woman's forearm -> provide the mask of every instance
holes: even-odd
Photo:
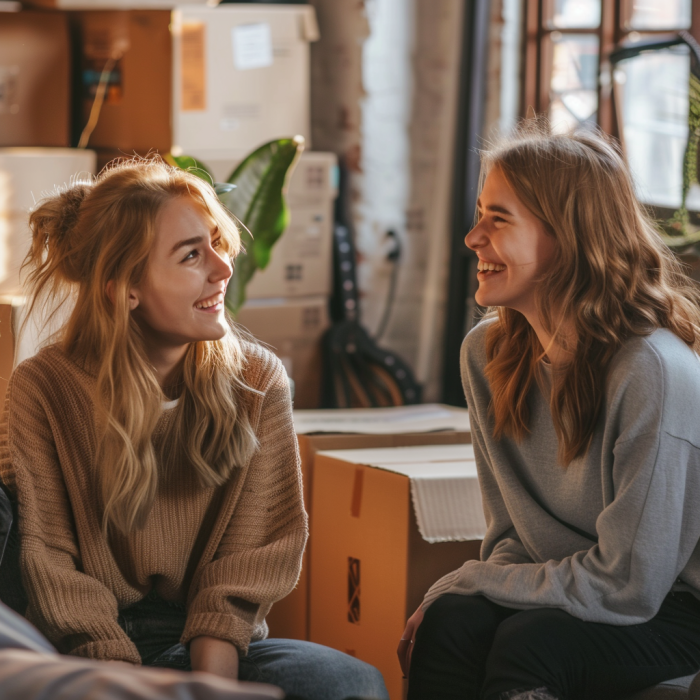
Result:
[[[238,670],[239,660],[237,648],[231,643],[225,640],[208,636],[199,636],[191,640],[190,650],[191,662],[193,671],[202,671],[212,673],[222,677],[236,680],[238,676]]]

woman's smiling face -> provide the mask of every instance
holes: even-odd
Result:
[[[499,168],[493,168],[487,175],[478,203],[479,222],[465,237],[465,244],[476,253],[479,260],[477,277],[479,284],[475,297],[478,304],[485,307],[502,306],[521,312],[530,320],[536,317],[535,295],[537,283],[547,271],[553,260],[557,241],[546,229],[545,224],[531,212],[518,198]]]
[[[196,201],[187,197],[177,197],[166,203],[158,215],[156,222],[156,236],[143,282],[133,292],[136,302],[133,313],[142,329],[148,345],[179,347],[192,342],[219,339],[225,335],[227,328],[224,312],[224,294],[232,272],[229,257],[223,249],[221,237],[215,222]]]

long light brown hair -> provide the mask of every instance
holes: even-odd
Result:
[[[207,183],[156,158],[121,162],[103,171],[94,181],[77,182],[41,202],[30,215],[32,245],[24,264],[32,303],[27,317],[49,300],[69,300],[75,304],[68,320],[55,339],[66,356],[82,366],[96,368],[95,401],[97,437],[96,465],[101,492],[105,533],[112,526],[124,534],[144,526],[154,501],[160,480],[167,476],[168,463],[159,465],[152,439],[162,409],[163,393],[147,357],[142,334],[129,309],[129,291],[143,279],[154,242],[157,216],[163,205],[174,197],[188,197],[218,224],[223,250],[233,258],[242,248],[237,226]],[[191,343],[180,369],[182,389],[170,435],[163,443],[171,446],[171,454],[180,453],[204,487],[222,485],[235,467],[244,465],[258,445],[248,414],[250,390],[242,379],[246,360],[243,341],[233,323],[222,340]],[[105,291],[110,280],[113,286],[110,299]]]
[[[587,452],[604,400],[606,376],[611,360],[628,337],[648,335],[659,327],[669,329],[691,347],[698,345],[700,324],[700,294],[660,236],[655,225],[636,197],[631,176],[615,144],[598,132],[582,131],[572,134],[547,135],[542,124],[521,127],[514,137],[482,153],[482,177],[497,168],[529,211],[544,223],[546,231],[557,240],[555,258],[536,288],[537,309],[544,329],[563,347],[570,351],[570,359],[552,386],[551,411],[559,443],[559,460],[565,465]],[[485,371],[491,386],[495,438],[507,435],[519,440],[527,434],[529,418],[527,396],[534,383],[540,380],[540,361],[545,353],[533,328],[521,313],[501,306],[496,311],[498,321],[489,328],[486,338],[488,363]],[[573,340],[560,333],[562,317],[573,326]]]

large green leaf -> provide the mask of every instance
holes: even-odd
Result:
[[[298,156],[303,149],[304,141],[301,136],[289,139],[280,139],[266,144],[257,149],[242,161],[228,178],[228,182],[236,185],[236,189],[219,195],[222,202],[243,224],[241,232],[245,253],[241,253],[235,260],[234,273],[227,290],[226,306],[234,316],[246,300],[245,288],[248,283],[258,269],[263,269],[268,265],[273,247],[289,224],[289,213],[284,197],[285,185]]]
[[[235,169],[227,181],[236,187],[229,189],[219,183],[214,183],[209,170],[202,162],[190,156],[168,156],[167,160],[173,164],[192,173],[214,185],[220,200],[241,223],[241,235],[244,251],[235,260],[233,276],[228,286],[226,297],[226,307],[234,317],[246,299],[245,287],[258,269],[263,269],[268,265],[273,247],[289,224],[289,213],[284,197],[286,183],[298,156],[304,148],[304,137],[298,137],[275,140],[261,146],[244,159]]]
[[[169,153],[165,158],[166,162],[181,168],[190,172],[199,178],[204,180],[210,184],[214,184],[214,179],[208,167],[202,162],[191,156],[185,155],[176,156]]]

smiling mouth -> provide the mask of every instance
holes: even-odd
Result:
[[[506,270],[506,266],[501,264],[486,262],[479,260],[477,266],[479,276],[492,276]]]
[[[208,298],[196,302],[194,306],[197,310],[210,313],[216,312],[222,309],[224,304],[224,297],[223,293],[218,293]]]

